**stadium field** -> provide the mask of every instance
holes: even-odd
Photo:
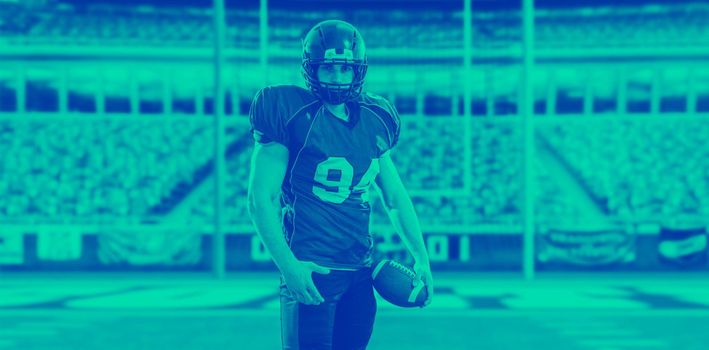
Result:
[[[391,306],[380,300],[377,322],[369,349],[596,349],[704,349],[709,338],[705,330],[709,315],[709,297],[704,293],[709,285],[700,275],[690,274],[665,276],[634,274],[617,274],[602,276],[565,275],[541,276],[535,281],[527,282],[513,275],[442,274],[437,281],[436,303],[425,309],[402,309]],[[0,291],[0,349],[103,349],[274,349],[280,346],[275,274],[232,275],[222,281],[191,275],[174,275],[155,278],[150,275],[5,275]]]

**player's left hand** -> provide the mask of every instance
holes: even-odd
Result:
[[[412,285],[416,286],[420,283],[424,283],[426,287],[427,294],[428,296],[422,307],[428,306],[432,301],[434,291],[433,284],[433,280],[429,260],[421,261],[417,260],[414,265],[414,271],[416,275]]]

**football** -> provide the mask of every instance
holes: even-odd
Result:
[[[427,297],[427,291],[423,282],[414,288],[413,283],[415,277],[415,273],[411,268],[392,260],[382,260],[376,264],[372,272],[373,285],[378,294],[387,301],[395,305],[402,307],[419,307],[423,305]]]

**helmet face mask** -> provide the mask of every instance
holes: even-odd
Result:
[[[367,69],[367,63],[364,42],[356,28],[346,22],[335,20],[328,20],[315,25],[308,33],[303,41],[303,49],[302,72],[307,86],[313,94],[329,104],[341,104],[355,99],[361,94]],[[348,83],[324,82],[319,79],[318,68],[323,65],[347,66],[351,68],[353,73],[352,81]]]

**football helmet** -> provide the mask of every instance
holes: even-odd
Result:
[[[308,32],[303,40],[303,48],[302,71],[307,87],[318,97],[329,104],[339,104],[356,99],[361,93],[367,69],[367,63],[365,43],[359,31],[349,23],[339,20],[327,20],[317,24]],[[351,67],[353,74],[352,83],[344,84],[321,82],[318,78],[318,67],[328,64],[345,65]]]

